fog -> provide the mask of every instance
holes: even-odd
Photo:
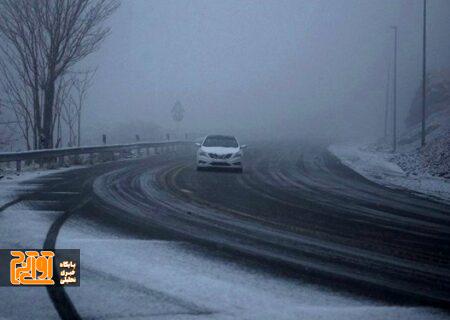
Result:
[[[139,120],[157,124],[166,129],[176,128],[169,111],[178,99],[187,111],[180,127],[181,132],[214,133],[231,133],[246,139],[296,137],[313,140],[318,139],[340,140],[377,137],[383,134],[386,79],[389,62],[393,56],[393,33],[389,26],[397,25],[399,29],[398,92],[399,124],[403,121],[416,89],[421,84],[422,16],[422,0],[410,0],[274,1],[166,1],[125,1],[109,22],[112,32],[99,51],[89,59],[88,64],[98,66],[95,82],[90,92],[85,115],[84,126],[101,130],[102,126]],[[428,59],[430,70],[450,66],[450,2],[446,0],[429,0]]]

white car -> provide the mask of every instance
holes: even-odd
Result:
[[[197,154],[197,170],[201,170],[205,168],[226,168],[241,172],[243,171],[243,165],[242,161],[243,155],[243,150],[247,145],[240,145],[234,136],[220,135],[207,135],[202,143],[196,143],[199,148]]]

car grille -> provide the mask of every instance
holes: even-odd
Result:
[[[208,154],[210,158],[215,159],[227,159],[231,158],[232,154],[233,153],[221,155],[213,153],[210,153]]]
[[[230,164],[226,162],[212,162],[211,165],[216,166],[230,166]]]

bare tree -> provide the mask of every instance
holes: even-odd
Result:
[[[177,134],[177,136],[180,132],[180,124],[184,117],[185,110],[182,105],[178,100],[174,105],[171,111],[172,117],[174,121],[175,121],[177,125],[177,130],[176,128]]]
[[[12,120],[13,116],[9,110],[6,107],[1,98],[0,101],[0,150],[8,146],[12,148],[13,143],[17,140],[17,130],[18,121]]]
[[[71,146],[81,146],[81,120],[82,112],[85,106],[85,101],[87,96],[88,90],[91,85],[96,69],[86,71],[73,73],[73,77],[71,77],[67,84],[63,93],[60,114],[67,127],[68,133],[68,144]]]
[[[7,73],[10,80],[18,84],[26,93],[27,110],[31,112],[34,141],[34,147],[52,148],[54,144],[53,139],[55,123],[58,119],[58,86],[63,83],[62,78],[81,60],[98,49],[101,43],[110,31],[108,27],[103,26],[104,21],[118,8],[119,4],[118,0],[1,0],[0,5],[0,59],[4,61],[2,71]]]
[[[67,142],[69,146],[74,146],[76,143],[76,131],[75,127],[76,123],[76,110],[73,101],[73,97],[69,94],[69,98],[62,101],[62,108],[60,113],[63,120],[67,127],[68,135]],[[74,78],[70,83],[70,92],[72,92],[74,84]]]
[[[54,114],[53,125],[52,132],[56,126],[57,130],[56,129],[57,134],[57,138],[55,146],[57,148],[62,146],[62,120],[67,124],[64,120],[64,111],[67,107],[66,106],[70,104],[70,95],[75,79],[71,77],[61,77],[58,82],[56,91],[55,95]]]
[[[81,146],[81,121],[82,111],[85,106],[85,102],[87,95],[89,87],[92,85],[92,81],[96,73],[96,69],[88,71],[82,73],[74,80],[72,93],[71,98],[72,104],[73,104],[76,116],[77,128],[77,146]]]
[[[21,78],[12,76],[8,71],[8,66],[0,59],[0,70],[3,75],[0,79],[0,83],[2,86],[2,97],[0,102],[4,109],[14,116],[16,120],[17,126],[25,142],[28,151],[34,143],[31,140],[35,138],[33,134],[35,121],[33,114],[33,110],[31,100],[32,100],[30,87],[25,85]]]

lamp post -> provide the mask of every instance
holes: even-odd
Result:
[[[389,61],[387,73],[386,92],[385,101],[385,105],[384,124],[384,137],[385,141],[387,141],[388,131],[388,118],[389,112],[390,92],[390,84],[391,78],[390,80],[391,66],[391,61]]]
[[[394,87],[393,91],[393,152],[396,152],[397,148],[397,57],[398,35],[398,30],[397,26],[393,26],[391,27],[394,31],[394,57],[393,86]]]
[[[426,67],[427,69],[426,62],[426,25],[427,27],[426,15],[427,5],[426,0],[423,0],[423,48],[422,79],[422,121],[421,126],[422,124],[421,133],[421,146],[424,147],[426,142],[426,84],[427,86],[426,79]]]

